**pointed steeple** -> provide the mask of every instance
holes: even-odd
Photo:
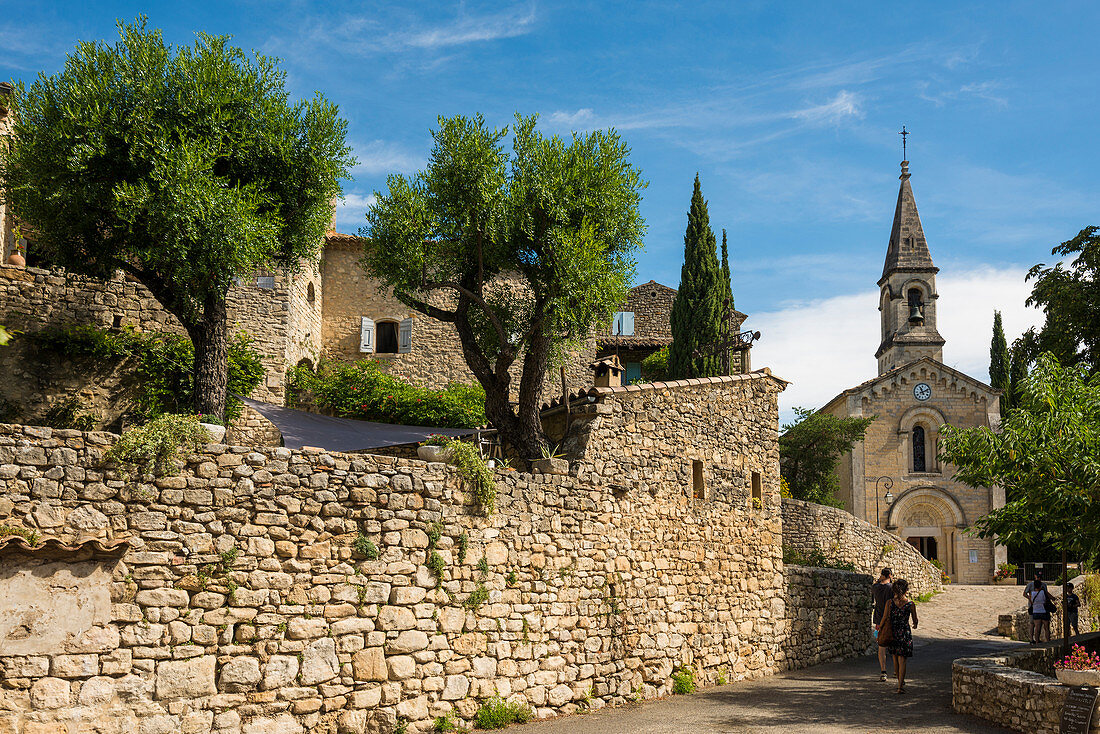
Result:
[[[879,283],[880,287],[892,272],[930,271],[938,272],[933,263],[923,230],[911,185],[909,181],[908,161],[903,161],[901,165],[900,186],[883,272]]]

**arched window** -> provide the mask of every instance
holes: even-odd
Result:
[[[394,321],[379,321],[377,324],[377,344],[376,353],[398,353],[398,323]]]
[[[912,428],[912,471],[921,473],[926,471],[926,459],[925,430],[923,426],[917,425]]]

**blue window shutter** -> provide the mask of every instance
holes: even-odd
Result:
[[[629,385],[634,380],[640,379],[642,375],[641,370],[641,364],[637,362],[627,362],[625,365],[625,374],[623,384]]]
[[[622,322],[623,324],[622,335],[627,336],[634,336],[634,316],[633,312],[622,312]]]

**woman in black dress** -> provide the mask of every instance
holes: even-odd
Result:
[[[893,586],[894,596],[889,606],[892,640],[888,645],[889,651],[894,655],[895,673],[898,683],[897,694],[905,693],[905,676],[907,659],[913,655],[913,640],[909,622],[911,615],[913,628],[918,627],[918,620],[915,603],[908,599],[907,593],[909,585],[905,579],[897,579]]]

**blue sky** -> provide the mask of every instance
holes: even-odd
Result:
[[[850,343],[849,330],[877,343],[875,305],[839,309],[836,302],[873,293],[885,250],[897,187],[901,124],[909,128],[912,181],[934,259],[955,286],[940,310],[969,318],[944,358],[983,377],[990,311],[1004,307],[1010,332],[1035,320],[1019,303],[1027,288],[1013,286],[1032,263],[1050,259],[1050,248],[1088,224],[1099,223],[1095,121],[1100,111],[1100,52],[1094,38],[1100,7],[1092,3],[846,3],[842,2],[406,3],[31,3],[0,0],[0,78],[29,78],[40,70],[54,71],[79,39],[114,39],[114,20],[144,13],[173,42],[190,43],[196,31],[233,35],[236,44],[282,57],[295,96],[319,90],[342,107],[359,162],[338,227],[355,231],[371,194],[391,172],[412,172],[424,164],[436,116],[482,112],[492,123],[508,124],[514,111],[540,113],[544,129],[560,133],[612,126],[621,131],[650,184],[642,207],[649,229],[637,276],[677,286],[692,178],[699,172],[715,230],[728,229],[737,306],[774,330],[796,333],[786,351],[762,341],[760,352],[779,373],[799,371],[798,331],[812,328]],[[854,363],[835,362],[846,374],[806,396],[816,402],[874,372],[873,342]]]

